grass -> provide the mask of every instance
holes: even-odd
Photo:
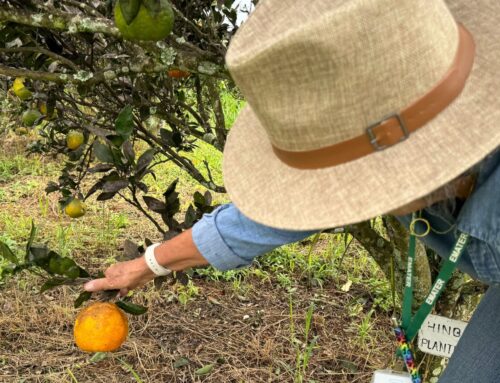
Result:
[[[24,275],[2,282],[0,298],[0,381],[53,382],[122,382],[127,381],[218,382],[369,382],[372,369],[386,366],[384,355],[391,355],[392,340],[389,328],[390,288],[373,261],[359,245],[346,235],[322,234],[297,243],[284,246],[258,258],[253,266],[239,270],[221,272],[210,267],[194,270],[191,279],[186,286],[168,280],[159,290],[150,285],[134,292],[134,301],[150,307],[147,315],[130,318],[131,335],[124,347],[113,357],[90,364],[90,356],[77,351],[72,342],[71,323],[76,312],[72,305],[79,291],[78,287],[66,287],[38,295],[39,280]],[[23,149],[32,138],[7,135],[7,144],[0,149],[0,239],[21,253],[33,219],[39,228],[37,241],[46,243],[64,256],[72,256],[85,268],[93,271],[102,270],[119,258],[125,238],[140,243],[147,237],[157,241],[161,239],[152,224],[123,201],[115,200],[104,203],[89,200],[87,216],[73,221],[61,214],[55,194],[45,195],[44,188],[48,181],[57,179],[61,163],[36,156],[26,156]],[[156,182],[151,176],[147,180],[152,194],[160,195],[173,180],[180,178],[178,187],[184,209],[195,190],[205,190],[177,167],[163,162],[156,170]],[[217,182],[222,183],[221,153],[204,143],[200,143],[195,151],[186,155],[198,166],[207,160]],[[243,103],[229,94],[222,94],[228,127],[232,125]],[[195,374],[201,367],[214,364],[213,370],[203,378]],[[185,357],[189,364],[175,368],[174,361]],[[215,195],[216,202],[223,203],[228,200],[226,195]],[[350,281],[348,292],[340,290]]]

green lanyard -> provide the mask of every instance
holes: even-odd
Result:
[[[465,233],[460,234],[448,259],[443,264],[439,272],[438,276],[425,300],[417,311],[412,319],[413,283],[413,272],[415,260],[415,256],[416,240],[415,235],[411,232],[409,242],[409,248],[406,279],[403,299],[402,316],[402,327],[404,331],[408,342],[413,340],[428,315],[432,309],[453,273],[469,239],[469,235]]]

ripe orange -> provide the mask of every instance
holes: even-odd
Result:
[[[173,78],[177,78],[177,79],[181,78],[185,78],[189,77],[191,73],[186,71],[184,71],[177,69],[172,69],[167,72],[167,73],[169,77]]]
[[[89,352],[107,352],[116,350],[123,344],[127,337],[128,333],[128,320],[124,312],[113,303],[97,302],[88,306],[79,313],[76,319],[74,327],[74,338],[77,345],[81,350]]]

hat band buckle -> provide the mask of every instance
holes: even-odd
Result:
[[[458,24],[459,42],[455,59],[448,70],[440,81],[424,95],[397,113],[393,113],[366,128],[363,134],[347,140],[322,148],[304,151],[291,151],[272,145],[275,155],[286,165],[299,169],[320,169],[340,165],[386,149],[408,139],[410,134],[423,127],[448,107],[461,93],[472,70],[475,56],[475,43],[472,35],[462,24]]]
[[[380,151],[385,149],[399,142],[401,142],[409,138],[410,133],[402,116],[398,113],[394,113],[385,117],[379,121],[371,125],[366,129],[366,133],[369,137],[370,143],[374,148],[375,150]],[[398,122],[398,126],[403,134],[399,141],[393,144],[382,144],[380,143],[376,133],[375,134],[374,129],[391,119],[396,119]]]

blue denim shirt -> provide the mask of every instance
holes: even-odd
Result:
[[[443,258],[448,258],[459,231],[467,233],[471,236],[469,243],[458,265],[461,270],[488,284],[500,283],[500,149],[484,159],[476,183],[475,190],[464,203],[458,216],[454,217],[451,213],[443,213],[432,207],[425,209],[423,215],[430,223],[433,230],[422,239],[428,247],[432,248]],[[248,219],[231,203],[219,207],[210,214],[206,214],[193,228],[193,239],[198,249],[211,265],[221,270],[235,269],[251,264],[254,258],[282,245],[302,240],[317,231],[296,231],[284,230],[268,227]],[[410,215],[398,218],[408,226],[411,219]],[[425,230],[417,225],[415,231]]]

